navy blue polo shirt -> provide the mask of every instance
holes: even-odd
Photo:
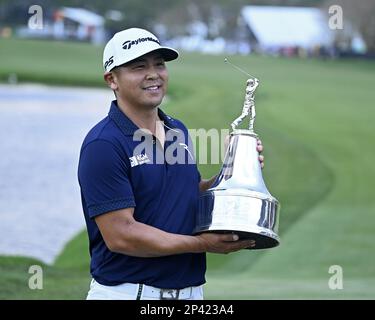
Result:
[[[113,100],[108,116],[91,129],[84,141],[81,149],[78,173],[83,208],[89,239],[89,246],[91,258],[91,273],[93,278],[101,284],[110,286],[128,282],[133,283],[141,283],[161,288],[181,288],[200,285],[205,282],[206,261],[204,253],[198,254],[191,253],[151,258],[142,258],[111,252],[106,245],[95,221],[95,217],[116,210],[134,207],[134,218],[138,221],[171,233],[187,235],[191,235],[196,223],[196,214],[199,192],[200,175],[192,155],[191,142],[187,129],[181,122],[166,115],[158,108],[159,117],[164,123],[166,138],[164,150],[151,134],[145,134],[117,107],[117,102]]]

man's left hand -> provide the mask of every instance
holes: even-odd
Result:
[[[262,153],[264,149],[262,143],[260,139],[257,139],[257,150],[259,154],[258,158],[262,169],[263,169],[265,164],[264,163],[264,156],[260,153]],[[225,139],[224,145],[225,149],[226,150],[227,150],[229,143],[230,137],[228,134]]]
[[[262,169],[264,168],[264,156],[260,153],[262,153],[264,148],[263,147],[262,143],[260,139],[257,139],[257,150],[259,154],[258,158]]]

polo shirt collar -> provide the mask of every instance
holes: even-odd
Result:
[[[135,132],[140,129],[140,128],[121,111],[117,104],[117,100],[113,100],[108,115],[116,124],[122,131],[125,135],[134,135]],[[166,124],[167,128],[176,128],[176,125],[171,117],[167,116],[159,107],[158,109],[158,114],[160,119]]]

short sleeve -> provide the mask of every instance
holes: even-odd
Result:
[[[82,196],[87,207],[89,217],[92,218],[101,214],[130,207],[135,207],[135,201],[130,181],[128,175],[128,168],[120,151],[110,142],[103,140],[92,141],[82,149],[79,162],[78,171],[78,177]]]

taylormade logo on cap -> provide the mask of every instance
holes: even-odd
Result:
[[[140,38],[136,40],[130,41],[129,40],[124,42],[123,45],[123,49],[130,49],[132,45],[137,45],[142,42],[149,41],[153,41],[160,45],[160,42],[156,39],[149,37],[145,38]]]
[[[110,71],[114,68],[138,58],[150,52],[157,51],[161,54],[165,61],[170,61],[176,59],[178,56],[178,52],[171,48],[162,46],[156,36],[146,30],[137,28],[132,28],[117,33],[109,40],[104,49],[103,56],[103,65],[106,72]]]

